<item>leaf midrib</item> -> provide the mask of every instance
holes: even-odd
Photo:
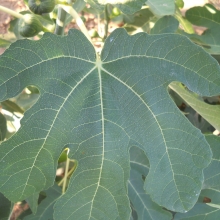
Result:
[[[100,185],[100,183],[102,172],[105,154],[105,137],[104,120],[105,120],[104,115],[103,101],[102,92],[102,83],[101,70],[100,65],[101,63],[99,59],[97,59],[95,67],[96,68],[98,69],[99,84],[100,102],[101,115],[102,129],[102,154],[101,165],[100,169],[99,176],[96,189],[94,193],[94,194],[93,198],[91,202],[91,206],[89,216],[89,220],[92,216],[93,204],[95,198]]]

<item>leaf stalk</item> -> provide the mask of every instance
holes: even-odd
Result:
[[[106,4],[105,9],[105,15],[104,13],[105,17],[105,24],[104,35],[103,39],[104,37],[104,41],[107,37],[108,35],[108,29],[110,18],[108,12],[108,4]]]
[[[86,27],[84,23],[78,14],[73,8],[73,7],[63,5],[59,5],[60,7],[68,13],[74,18],[76,23],[80,29],[84,34],[90,42],[92,42],[90,36]]]
[[[0,5],[0,11],[2,11],[13,16],[14,17],[19,18],[23,18],[23,15],[8,8]]]
[[[71,160],[69,161],[74,162],[74,165],[67,174],[67,177],[69,177],[75,170],[77,166],[77,161],[73,160]],[[58,186],[61,186],[63,183],[64,181],[64,177],[58,184]]]
[[[71,160],[67,157],[66,163],[65,172],[63,180],[64,180],[63,183],[62,190],[62,194],[64,194],[66,189],[67,184],[68,172],[70,161]]]

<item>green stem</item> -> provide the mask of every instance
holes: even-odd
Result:
[[[73,7],[61,5],[59,5],[59,6],[72,16],[75,20],[76,23],[80,29],[88,39],[91,43],[92,42],[89,34],[87,29],[84,24],[84,23],[78,14],[73,8]]]
[[[68,177],[74,172],[77,166],[77,161],[73,160],[69,160],[72,162],[74,162],[74,165],[68,173],[67,176]],[[61,186],[63,184],[64,180],[64,177],[58,184],[58,186]]]
[[[58,13],[56,21],[56,25],[54,33],[58,35],[63,35],[64,33],[65,24],[66,18],[66,13],[67,15],[66,11],[65,11],[60,7],[58,7]],[[67,3],[66,0],[56,0],[56,4],[65,5],[72,7],[72,0],[67,0]]]
[[[59,4],[70,6],[72,5],[72,1],[65,2],[67,1],[65,0],[56,0],[56,5]]]
[[[8,14],[12,15],[14,17],[18,18],[22,18],[23,16],[23,15],[10,9],[0,5],[0,11],[6,12]]]
[[[67,156],[65,171],[64,177],[63,180],[64,178],[62,190],[62,194],[64,194],[66,189],[67,184],[68,172],[70,160]]]
[[[194,34],[195,32],[192,25],[186,18],[182,16],[181,12],[177,6],[176,7],[176,8],[174,16],[180,23],[182,26],[185,32],[189,33],[190,34]]]
[[[11,219],[13,212],[13,210],[14,206],[12,202],[11,205],[11,209],[8,219],[9,220]]]
[[[97,21],[98,19],[97,23],[98,35],[101,36],[102,36],[102,34],[100,22],[100,14],[97,15]]]
[[[110,19],[108,13],[108,4],[106,4],[105,9],[105,28],[104,32],[105,30],[104,35],[104,39],[106,39],[108,35],[108,28]]]
[[[60,6],[58,9],[58,13],[56,21],[56,25],[54,33],[58,35],[63,35],[64,31],[64,25],[66,17],[66,13]]]
[[[51,31],[47,29],[47,28],[43,26],[43,32],[51,32]]]

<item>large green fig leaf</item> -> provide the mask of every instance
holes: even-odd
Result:
[[[216,9],[213,5],[209,4],[204,5],[206,6],[200,7],[196,7],[189,9],[186,13],[186,18],[193,24],[199,26],[205,27],[207,28],[202,35],[190,34],[192,35],[186,35],[189,37],[193,40],[199,44],[204,45],[205,49],[210,53],[215,54],[220,54],[220,11]]]
[[[1,56],[0,63],[0,99],[4,100],[19,94],[25,86],[32,85],[37,86],[41,95],[35,105],[26,112],[21,122],[21,128],[13,137],[1,144],[0,151],[0,189],[6,197],[13,201],[21,200],[53,185],[57,163],[60,154],[66,146],[70,149],[69,157],[78,160],[78,167],[71,178],[66,194],[59,198],[55,205],[55,219],[92,219],[130,219],[130,206],[127,194],[127,181],[129,177],[129,148],[134,145],[139,147],[146,152],[150,163],[150,170],[145,182],[145,190],[156,203],[169,209],[181,212],[191,209],[197,200],[203,181],[203,175],[202,170],[210,163],[212,154],[208,144],[201,132],[192,125],[178,109],[168,94],[167,87],[173,81],[181,81],[191,90],[205,96],[210,96],[220,94],[220,69],[218,63],[202,49],[192,43],[185,37],[173,34],[157,35],[148,35],[144,33],[129,36],[124,29],[117,29],[107,38],[100,59],[96,54],[94,48],[82,33],[76,30],[70,31],[68,36],[62,37],[47,33],[40,41],[21,40],[11,45],[9,49]]]

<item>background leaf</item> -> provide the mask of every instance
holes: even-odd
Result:
[[[33,214],[36,214],[38,206],[38,203],[39,193],[36,193],[32,195],[26,199],[26,201],[28,204]]]
[[[147,0],[146,4],[150,7],[151,11],[156,15],[160,17],[167,15],[174,15],[175,9],[175,5],[174,0]]]
[[[218,117],[220,114],[220,105],[211,105],[207,103],[204,102],[203,99],[196,94],[191,92],[180,83],[174,82],[170,84],[170,87],[181,97],[194,109],[205,119],[218,130],[220,130],[220,118]]]
[[[7,124],[6,119],[2,113],[0,113],[0,141],[3,141],[5,139],[7,130]]]
[[[130,150],[130,163],[131,165],[130,178],[128,182],[128,194],[131,201],[138,215],[138,220],[155,219],[171,220],[172,218],[172,214],[167,211],[163,210],[162,207],[159,206],[151,200],[150,196],[146,194],[143,187],[144,183],[144,179],[147,175],[149,168],[149,162],[145,154],[142,150],[137,147],[132,147]]]
[[[54,219],[53,216],[54,211],[53,207],[58,198],[61,196],[61,188],[55,184],[47,190],[45,191],[46,195],[46,198],[39,204],[38,209],[36,214],[32,214],[25,217],[24,220],[52,220]]]
[[[152,12],[148,9],[142,9],[132,14],[134,15],[128,15],[130,16],[124,15],[123,18],[125,19],[123,19],[126,24],[125,24],[124,28],[131,33],[135,32],[138,28],[139,33],[140,31],[140,29],[146,33],[149,28],[149,23],[150,19],[154,16]]]
[[[215,190],[207,189],[206,190],[202,190],[199,201],[193,208],[193,209],[188,212],[184,214],[180,213],[175,214],[174,220],[180,220],[184,219],[189,220],[202,220],[200,219],[211,220],[218,219],[220,214],[220,209],[212,206],[208,202],[207,204],[203,203],[204,198],[208,198],[212,200],[211,201],[212,204],[220,206],[220,192]]]
[[[220,214],[220,180],[219,176],[220,172],[220,137],[213,135],[205,135],[206,139],[210,145],[211,149],[212,149],[213,155],[212,161],[207,168],[204,169],[204,180],[203,189],[196,204],[193,208],[193,209],[188,212],[185,214],[181,214],[179,213],[175,214],[175,216],[174,220],[186,219],[193,220],[197,220],[202,219],[211,220],[218,219]]]
[[[220,33],[220,11],[216,9],[213,5],[209,4],[204,5],[206,6],[200,7],[195,7],[188,10],[185,15],[188,20],[193,24],[199,26],[205,27],[207,28],[202,35],[197,35],[195,34],[191,35],[187,35],[188,37],[196,42],[201,45],[204,45],[204,47],[209,53],[214,54],[220,54],[220,37],[219,39]]]
[[[124,22],[135,27],[141,27],[145,25],[145,24],[149,22],[150,18],[154,16],[153,15],[152,12],[148,9],[144,8],[146,9],[142,9],[136,12],[132,15],[124,15]]]
[[[206,135],[206,139],[210,145],[213,155],[212,160],[208,167],[204,169],[204,178],[203,189],[214,189],[220,191],[220,137],[213,135]]]
[[[3,47],[7,47],[12,43],[10,41],[0,38],[0,45],[1,49]]]
[[[179,22],[172,16],[165,16],[161,18],[155,23],[155,25],[154,26],[150,32],[152,34],[156,34],[171,33],[175,33],[179,26]]]
[[[1,192],[0,195],[0,219],[3,220],[8,220],[8,218],[10,214],[12,206],[11,202],[6,198],[5,197]]]
[[[186,106],[184,110],[184,113],[188,120],[197,128],[204,134],[209,134],[214,132],[215,130],[215,128],[199,114],[191,107],[190,106]]]

